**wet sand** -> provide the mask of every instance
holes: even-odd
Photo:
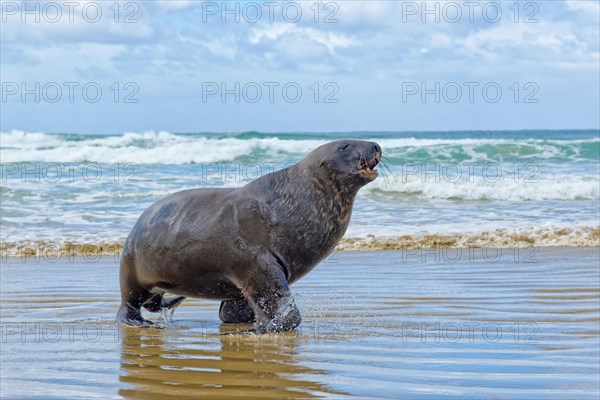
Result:
[[[0,392],[3,398],[32,398],[49,399],[82,398],[170,399],[195,398],[335,398],[482,399],[597,399],[600,393],[600,270],[600,248],[544,248],[535,250],[464,250],[459,260],[457,249],[441,250],[335,253],[292,288],[304,320],[297,332],[259,336],[227,333],[250,328],[246,325],[222,325],[218,322],[218,302],[188,299],[177,309],[170,326],[163,329],[116,328],[112,323],[118,304],[118,264],[114,257],[60,259],[10,258],[3,261],[1,270],[1,377]]]

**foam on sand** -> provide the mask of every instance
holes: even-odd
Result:
[[[514,248],[531,246],[540,247],[600,247],[600,227],[577,227],[575,228],[523,228],[511,230],[505,229],[500,229],[470,233],[452,234],[432,234],[420,236],[413,236],[409,235],[384,237],[371,235],[363,238],[345,238],[337,245],[337,250],[342,251],[406,250],[437,248]]]
[[[511,230],[502,229],[456,234],[430,234],[419,236],[404,235],[400,236],[380,236],[368,235],[364,237],[344,237],[336,247],[336,251],[362,251],[403,250],[449,248],[512,248],[535,247],[600,247],[600,227],[576,227],[574,228],[523,228]],[[92,258],[104,255],[112,256],[118,259],[122,250],[125,239],[115,241],[81,242],[60,240],[54,241],[41,240],[37,241],[3,242],[0,247],[0,257],[34,257],[46,259],[57,259],[63,257],[81,257]]]

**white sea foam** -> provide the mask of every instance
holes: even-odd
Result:
[[[140,133],[130,132],[116,136],[97,136],[85,137],[78,135],[75,141],[73,136],[14,130],[9,132],[0,132],[1,146],[9,151],[3,153],[4,162],[21,162],[28,161],[51,162],[78,162],[158,164],[170,164],[177,165],[195,163],[226,162],[261,151],[260,157],[267,158],[261,161],[277,161],[290,155],[299,159],[318,146],[330,140],[308,139],[289,139],[281,137],[257,137],[253,138],[219,137],[192,135],[180,135],[162,131],[158,132],[151,131]],[[598,138],[583,140],[558,140],[548,141],[537,139],[526,140],[496,139],[468,139],[374,138],[384,149],[384,154],[398,159],[413,156],[416,151],[424,150],[429,154],[428,158],[452,160],[458,150],[452,146],[460,146],[460,151],[471,160],[487,160],[491,159],[483,146],[509,146],[499,149],[505,152],[504,156],[510,156],[546,158],[565,157],[577,158],[579,151],[578,144],[594,142],[599,142]]]
[[[246,139],[228,138],[213,138],[194,136],[177,135],[167,132],[128,133],[118,136],[93,137],[75,141],[61,140],[57,136],[38,133],[28,133],[20,131],[2,132],[1,142],[3,147],[10,149],[3,154],[4,162],[24,162],[28,161],[51,162],[94,162],[111,164],[116,162],[146,164],[170,164],[177,165],[193,163],[208,163],[234,160],[239,157],[246,156],[257,150],[264,150],[268,158],[281,159],[280,153],[305,154],[326,141],[316,140],[283,140],[275,137]]]
[[[407,176],[392,176],[387,179],[379,179],[364,188],[361,193],[365,195],[371,195],[384,194],[392,196],[415,195],[428,199],[471,200],[525,201],[558,200],[589,200],[600,199],[600,176],[577,176],[556,174],[554,175],[547,175],[535,181],[528,182],[521,180],[515,181],[512,176],[492,180],[481,177],[474,177],[470,180],[461,180],[457,182],[453,182],[438,176],[421,177],[413,175]]]

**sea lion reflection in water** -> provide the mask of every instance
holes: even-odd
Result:
[[[297,354],[301,336],[295,332],[289,332],[279,335],[268,335],[255,337],[246,335],[228,334],[233,327],[225,324],[215,329],[212,324],[179,329],[175,332],[166,333],[161,330],[148,330],[125,328],[121,332],[120,388],[117,393],[124,399],[162,398],[175,399],[224,399],[247,398],[300,399],[331,397],[350,397],[348,393],[333,389],[321,382],[328,371],[307,366]]]
[[[128,237],[121,257],[120,278],[122,301],[116,320],[129,325],[148,326],[154,324],[142,317],[141,306],[153,313],[175,308],[186,297],[192,297],[222,300],[219,315],[224,323],[254,323],[256,333],[292,330],[302,319],[288,287],[307,273],[332,251],[347,229],[355,197],[359,189],[376,178],[379,173],[374,169],[381,157],[381,147],[374,142],[345,140],[331,142],[319,147],[295,165],[263,176],[239,188],[206,188],[181,191],[155,203],[142,214]],[[179,297],[163,298],[165,292]]]

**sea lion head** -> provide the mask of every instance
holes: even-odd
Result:
[[[355,140],[342,140],[327,143],[315,149],[308,157],[312,162],[318,163],[318,167],[332,179],[356,190],[377,178],[378,172],[375,168],[381,159],[382,151],[380,146],[374,142]]]

